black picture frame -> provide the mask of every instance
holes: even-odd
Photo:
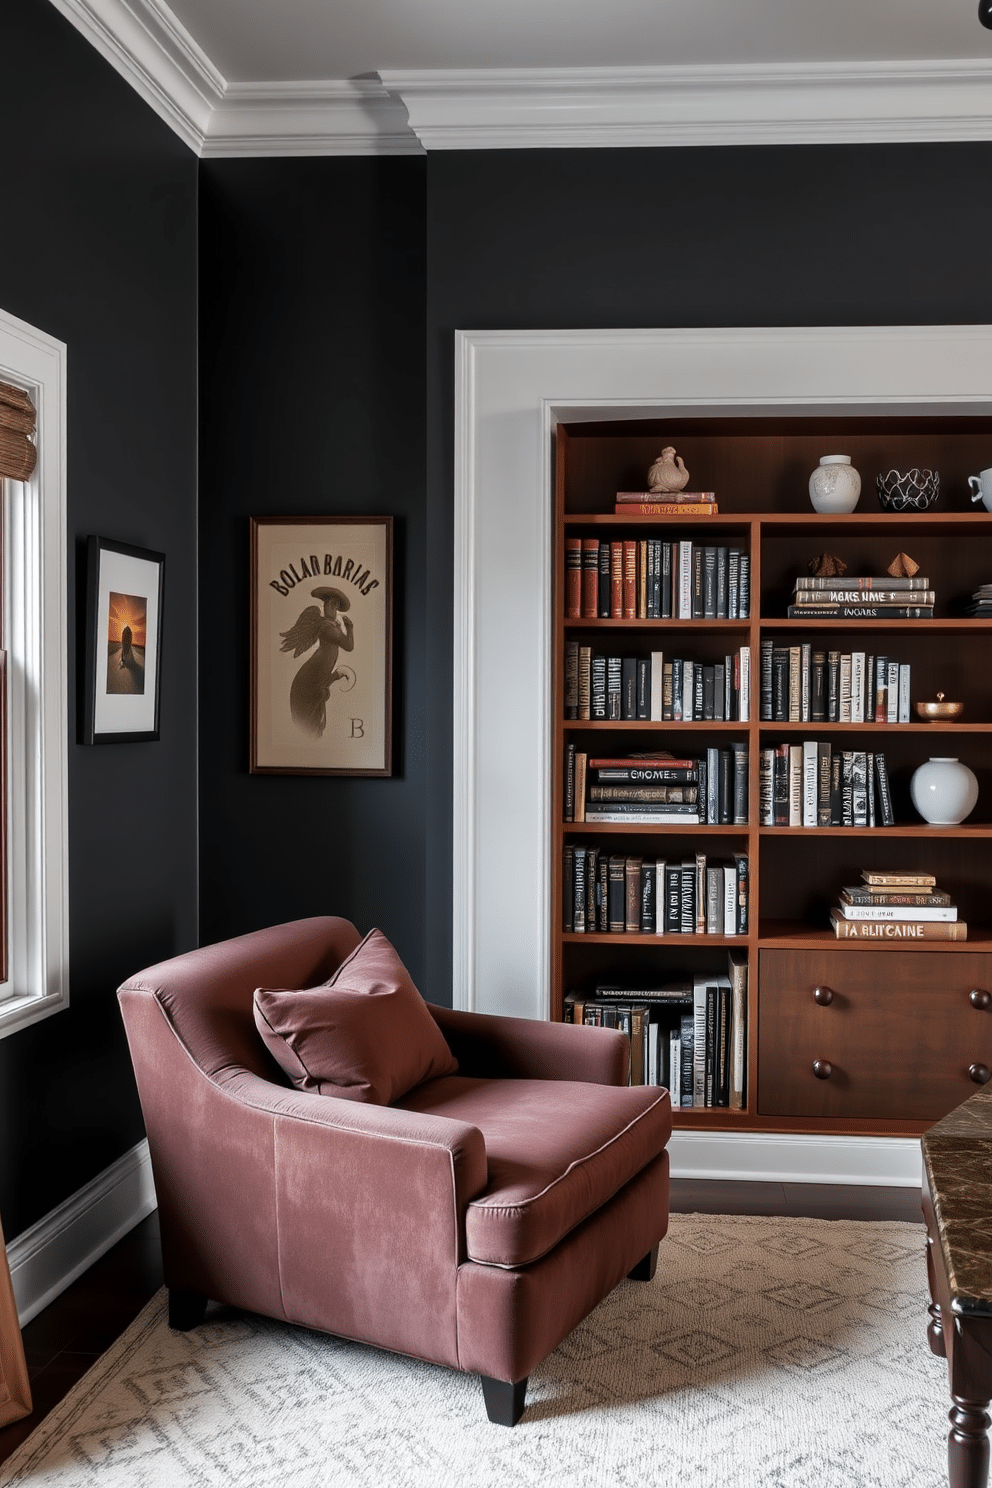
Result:
[[[165,554],[96,536],[87,540],[87,572],[83,743],[92,744],[154,742],[160,738],[161,657]]]

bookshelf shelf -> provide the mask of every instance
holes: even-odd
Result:
[[[744,1108],[676,1108],[675,1123],[686,1128],[908,1135],[918,1131],[974,1092],[966,1070],[976,1062],[992,1066],[992,1011],[979,1011],[967,1000],[970,989],[992,989],[992,669],[987,662],[992,621],[962,614],[971,593],[992,579],[992,514],[968,506],[967,477],[988,464],[992,418],[882,415],[798,415],[793,418],[683,418],[560,425],[556,435],[551,800],[564,801],[566,749],[612,758],[661,750],[685,759],[748,745],[748,825],[619,824],[564,821],[559,810],[552,819],[551,1017],[562,1018],[565,994],[592,995],[597,984],[639,987],[726,971],[728,950],[747,953],[747,1047]],[[602,853],[665,862],[705,855],[708,863],[748,854],[750,933],[736,936],[564,931],[564,853],[585,845]],[[565,619],[565,541],[611,543],[651,541],[735,548],[750,557],[750,608],[744,619]],[[746,720],[565,720],[565,650],[569,642],[606,656],[678,658],[703,667],[750,648],[750,707]],[[877,656],[911,669],[910,722],[763,721],[759,684],[762,641]],[[833,751],[885,753],[896,825],[870,828],[760,826],[761,750],[806,739],[832,745]],[[862,869],[933,873],[969,926],[967,941],[840,940],[829,925],[829,911],[843,885],[856,884]],[[795,580],[824,552],[840,557],[849,575],[885,575],[898,552],[910,555],[935,591],[934,619],[785,618]],[[691,488],[716,491],[721,511],[716,516],[613,513],[615,492],[639,490],[659,449],[673,444],[692,473]],[[912,772],[931,755],[958,755],[979,778],[975,817],[958,826],[931,826],[917,819],[908,791]],[[805,481],[822,453],[848,451],[863,480],[859,510],[830,517],[811,511]],[[940,510],[896,515],[876,508],[875,474],[918,466],[941,471]],[[917,718],[911,704],[939,693],[964,703],[964,722],[931,724]],[[795,1051],[808,1046],[846,1072],[842,1080],[815,1080]],[[837,988],[832,1009],[817,1007],[811,989],[824,982]]]

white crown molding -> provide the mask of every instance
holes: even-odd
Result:
[[[214,110],[222,104],[227,82],[163,0],[50,0],[53,5],[66,17],[195,153],[199,154]]]
[[[629,68],[381,71],[382,81],[407,107],[412,128],[427,150],[562,147],[621,147],[992,140],[992,61],[963,60],[940,62],[890,62],[857,64],[676,66]]]
[[[385,70],[376,78],[288,82],[228,82],[163,0],[50,0],[197,154],[204,157],[404,154],[436,149],[672,146],[992,140],[992,61],[911,62],[552,69]]]
[[[423,147],[409,127],[405,107],[375,78],[319,82],[229,83],[222,101],[211,116],[200,154],[205,157],[423,154]]]

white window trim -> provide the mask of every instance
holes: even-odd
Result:
[[[8,655],[8,803],[9,981],[0,986],[0,1038],[68,1006],[68,778],[66,480],[66,345],[0,310],[0,379],[27,390],[38,412],[38,463],[29,482],[4,482],[5,500],[5,633]]]

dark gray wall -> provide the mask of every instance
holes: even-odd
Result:
[[[450,986],[451,820],[451,642],[453,333],[457,329],[963,323],[992,321],[988,244],[992,239],[992,194],[985,189],[992,163],[992,145],[953,145],[541,151],[438,152],[429,159],[427,233],[428,271],[427,368],[428,385],[427,648],[433,660],[427,733],[430,767],[427,810],[428,952],[426,979],[436,1000],[446,1000]]]
[[[211,161],[201,168],[201,669],[200,712],[202,937],[207,941],[304,915],[336,913],[354,920],[363,932],[377,925],[391,938],[417,979],[423,971],[425,938],[425,695],[435,663],[425,655],[424,338],[424,160],[416,158],[344,159]],[[251,515],[392,514],[394,522],[394,774],[392,778],[249,776],[249,519]]]
[[[68,548],[70,1009],[0,1041],[0,1211],[7,1236],[14,1237],[125,1152],[144,1134],[114,992],[126,975],[196,942],[195,613],[196,501],[196,159],[46,0],[3,0],[0,126],[8,143],[2,176],[3,226],[0,232],[0,307],[68,343]],[[152,744],[85,747],[76,742],[77,686],[80,682],[85,538],[90,532],[165,552],[167,558],[163,640],[161,741]]]

